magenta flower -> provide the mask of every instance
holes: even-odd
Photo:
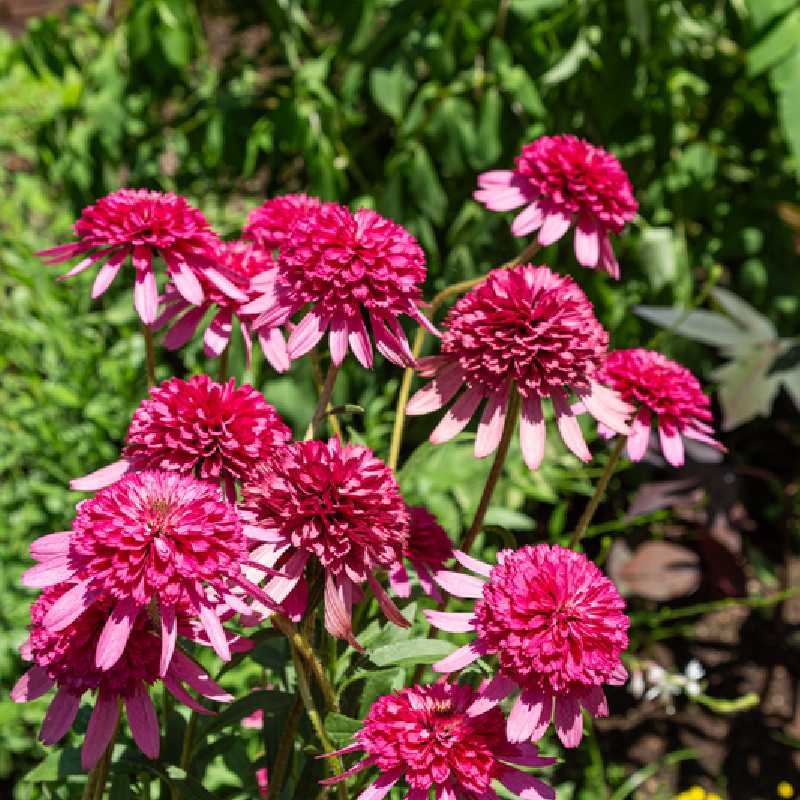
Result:
[[[92,289],[92,299],[102,296],[130,255],[135,272],[134,304],[143,324],[150,325],[155,322],[158,302],[158,291],[152,265],[154,254],[160,255],[177,290],[187,303],[199,306],[205,297],[200,275],[224,293],[237,291],[217,268],[215,254],[220,241],[201,212],[193,207],[181,196],[142,189],[123,189],[106,196],[84,209],[74,228],[78,241],[39,252],[51,264],[59,264],[81,254],[86,256],[62,278],[72,277],[98,263],[102,263]]]
[[[165,337],[164,344],[170,350],[177,350],[193,337],[200,322],[212,307],[217,308],[204,334],[204,353],[210,358],[218,357],[228,346],[232,330],[233,318],[237,318],[245,346],[247,363],[251,361],[253,316],[241,311],[244,305],[269,291],[275,280],[277,267],[270,253],[249,242],[234,241],[221,243],[217,251],[217,259],[221,269],[231,280],[236,293],[221,291],[215,284],[200,276],[206,299],[199,305],[190,305],[183,297],[172,282],[168,283],[161,301],[165,308],[153,327],[158,329],[170,323],[180,315]],[[270,329],[265,327],[259,331],[259,340],[265,356],[276,371],[284,373],[290,366],[285,340],[278,327]]]
[[[638,348],[610,352],[597,377],[609,385],[638,410],[631,424],[626,447],[630,460],[639,461],[644,456],[649,442],[652,415],[656,416],[661,448],[666,459],[672,466],[679,467],[684,464],[684,449],[682,437],[692,438],[725,452],[725,447],[713,438],[714,430],[707,422],[713,419],[709,399],[703,392],[698,380],[688,369],[657,352]],[[604,426],[598,426],[599,432],[608,439],[615,433]]]
[[[408,507],[409,515],[409,538],[403,550],[403,557],[409,561],[416,571],[420,584],[425,592],[439,602],[443,601],[441,595],[433,580],[431,573],[441,570],[446,562],[453,557],[453,545],[448,535],[428,509],[422,506]],[[410,596],[411,587],[406,569],[402,562],[398,562],[390,571],[390,585],[397,596],[406,598]]]
[[[308,589],[304,574],[306,564],[312,557],[324,571],[325,626],[330,633],[358,647],[351,628],[351,608],[362,596],[360,586],[368,584],[387,618],[396,624],[408,627],[407,623],[374,575],[375,570],[393,568],[400,559],[408,538],[408,513],[392,471],[367,448],[355,445],[341,445],[335,438],[326,443],[314,440],[295,443],[274,451],[243,485],[240,511],[250,524],[245,530],[253,540],[262,542],[250,554],[252,562],[281,570],[285,577],[272,578],[265,587],[266,593],[294,619],[299,619],[306,609]]]
[[[626,223],[633,219],[638,208],[628,176],[617,159],[606,151],[572,135],[544,136],[524,146],[513,171],[488,171],[478,177],[479,189],[473,197],[491,210],[504,211],[526,206],[511,225],[514,236],[523,236],[539,229],[538,241],[543,246],[550,245],[561,238],[574,223],[575,227],[575,254],[579,263],[588,268],[599,267],[618,280],[619,268],[609,240],[609,232],[619,234]]]
[[[592,459],[569,401],[568,393],[575,392],[591,415],[616,432],[628,434],[626,419],[631,410],[614,392],[599,384],[593,376],[605,357],[609,337],[594,315],[591,303],[571,278],[559,276],[546,267],[529,265],[491,271],[486,280],[459,300],[445,318],[440,355],[419,360],[419,374],[434,379],[410,399],[406,412],[412,416],[439,410],[464,389],[429,438],[435,445],[451,439],[466,427],[482,400],[486,400],[475,441],[475,457],[483,458],[496,450],[502,435],[510,391],[517,391],[522,399],[520,437],[523,456],[530,469],[538,469],[544,455],[545,433],[542,398],[551,399],[559,432],[567,447],[583,461]]]
[[[292,331],[288,341],[289,357],[295,359],[310,351],[328,331],[333,364],[341,365],[350,347],[363,367],[371,368],[373,353],[363,314],[369,318],[377,349],[391,362],[404,367],[414,362],[406,336],[397,319],[403,313],[436,333],[418,307],[422,297],[420,286],[426,275],[425,255],[415,239],[402,227],[370,210],[362,209],[353,214],[346,208],[333,203],[326,203],[298,218],[280,249],[277,278],[273,290],[243,308],[246,313],[260,313],[254,328],[282,326],[308,303],[313,306]]]
[[[444,571],[435,576],[441,587],[457,597],[476,598],[474,612],[450,613],[428,610],[424,612],[431,625],[452,632],[475,631],[475,639],[433,666],[436,671],[447,673],[457,671],[483,656],[497,655],[499,673],[480,691],[480,699],[471,706],[470,714],[480,714],[495,706],[516,689],[522,690],[508,718],[507,731],[510,742],[541,739],[554,713],[557,733],[565,747],[577,747],[582,737],[582,706],[596,717],[609,714],[602,684],[621,685],[628,677],[619,656],[627,646],[628,619],[623,612],[625,604],[612,582],[585,556],[562,547],[543,544],[499,552],[494,568],[457,551],[456,558],[467,568],[489,579],[486,583],[476,577]]]
[[[250,212],[243,230],[244,238],[254,241],[259,247],[267,251],[271,251],[284,245],[295,223],[320,205],[320,199],[299,193],[284,195],[272,198]]]
[[[72,726],[85,691],[97,692],[82,751],[82,767],[90,770],[107,747],[117,723],[120,700],[124,703],[133,738],[142,752],[151,759],[159,755],[159,723],[147,689],[160,678],[167,689],[180,701],[199,713],[211,714],[186,691],[185,684],[207,698],[228,703],[234,699],[210,678],[202,668],[180,651],[175,652],[165,672],[160,671],[161,641],[146,611],[142,610],[133,619],[126,645],[113,666],[104,670],[95,665],[95,655],[102,635],[113,616],[115,601],[107,595],[100,595],[64,626],[55,630],[46,623],[52,609],[74,590],[72,584],[60,583],[44,590],[32,607],[30,636],[22,648],[23,657],[34,664],[20,679],[10,694],[15,702],[31,701],[43,695],[54,686],[58,687],[41,726],[40,739],[47,745],[53,745],[63,737]]]
[[[165,675],[175,651],[177,633],[176,616],[179,608],[198,618],[213,648],[223,660],[230,660],[230,646],[220,619],[220,603],[248,615],[251,609],[241,599],[242,590],[275,608],[271,600],[242,574],[242,568],[249,563],[246,538],[235,506],[222,500],[218,486],[173,472],[149,470],[130,474],[78,505],[72,531],[48,535],[31,543],[31,556],[40,563],[23,573],[23,585],[40,588],[71,580],[75,585],[55,602],[42,621],[51,631],[60,631],[72,623],[100,597],[111,597],[115,604],[97,642],[95,665],[103,671],[112,668],[122,655],[141,612],[151,607],[158,610],[161,622],[161,673]],[[262,568],[262,572],[275,575],[275,571]]]
[[[186,381],[174,377],[150,389],[150,397],[142,401],[133,416],[128,432],[122,459],[70,483],[72,489],[82,491],[95,490],[109,485],[126,473],[144,469],[158,469],[196,475],[200,479],[225,483],[227,496],[235,499],[235,482],[244,480],[272,450],[290,441],[291,432],[274,409],[257,390],[247,384],[235,389],[234,378],[226,384],[216,383],[206,375],[197,375]]]
[[[537,747],[529,743],[512,743],[507,739],[503,715],[497,707],[478,715],[470,714],[470,708],[480,699],[472,688],[440,681],[430,686],[415,686],[379,698],[373,705],[361,729],[355,736],[356,742],[332,755],[364,750],[366,757],[341,775],[322,781],[324,785],[336,783],[366,768],[375,766],[381,774],[356,800],[380,800],[404,777],[409,789],[405,800],[428,800],[430,789],[435,789],[435,800],[499,800],[491,782],[497,781],[524,800],[554,800],[555,791],[536,777],[521,771],[517,767],[539,767],[552,765],[556,759],[539,756]]]

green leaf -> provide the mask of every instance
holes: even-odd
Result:
[[[202,730],[207,734],[240,723],[243,718],[248,716],[258,709],[263,709],[265,713],[277,713],[278,709],[288,708],[294,700],[293,695],[288,693],[275,690],[255,690],[237,700],[220,713],[208,719]]]
[[[775,65],[797,50],[800,42],[800,8],[797,8],[786,16],[759,41],[748,53],[748,66],[751,76],[755,76]]]
[[[411,189],[415,196],[421,210],[426,214],[438,225],[443,222],[448,200],[427,150],[422,145],[414,143],[412,154],[409,178]]]
[[[639,256],[646,273],[654,290],[657,291],[665,285],[674,281],[677,275],[677,253],[672,229],[664,227],[648,227],[643,232],[639,244]]]
[[[358,720],[337,712],[331,712],[326,715],[324,723],[326,731],[335,745],[338,747],[346,746],[352,739],[353,735],[359,731],[362,726],[362,722]]]
[[[747,329],[757,338],[766,342],[777,340],[777,332],[769,319],[759,312],[745,300],[732,292],[722,287],[714,287],[711,292],[712,297],[717,301],[730,316]]]
[[[408,73],[403,63],[397,62],[390,69],[382,68],[375,68],[370,73],[370,89],[373,100],[378,107],[397,122],[401,121],[409,98],[415,86],[415,82]]]
[[[370,658],[377,666],[382,667],[393,665],[405,666],[423,664],[431,664],[447,656],[455,650],[456,646],[451,643],[436,639],[417,639],[376,648],[368,652]]]
[[[51,751],[44,760],[26,774],[21,780],[29,782],[49,782],[60,781],[71,775],[78,775],[84,772],[80,760],[80,752],[78,748],[69,747]]]
[[[727,348],[747,344],[750,340],[749,334],[735,324],[727,317],[717,313],[703,310],[689,310],[677,308],[646,306],[636,306],[633,310],[637,315],[655,324],[696,341],[718,347]]]

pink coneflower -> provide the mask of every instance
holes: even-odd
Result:
[[[512,743],[507,739],[503,715],[498,708],[491,708],[477,716],[468,711],[480,699],[472,688],[443,682],[427,686],[414,686],[380,698],[373,704],[361,730],[355,736],[356,742],[332,755],[363,750],[367,757],[341,775],[322,781],[324,785],[336,783],[366,768],[375,766],[381,774],[356,800],[381,800],[403,777],[409,788],[405,800],[428,800],[430,789],[435,789],[435,800],[498,800],[491,782],[498,781],[510,791],[527,800],[553,800],[555,791],[536,777],[521,771],[517,767],[539,767],[552,765],[556,759],[539,756],[537,747],[529,743]]]
[[[126,473],[144,469],[158,469],[193,474],[204,480],[226,483],[227,497],[235,498],[235,482],[243,481],[272,450],[290,441],[291,432],[274,409],[257,390],[247,384],[236,388],[232,378],[225,384],[216,383],[206,375],[197,375],[186,381],[174,377],[150,389],[150,397],[142,401],[133,416],[128,432],[122,459],[70,483],[73,490],[95,490],[109,485]]]
[[[408,507],[409,515],[409,539],[403,550],[404,558],[408,560],[414,568],[423,591],[441,603],[441,595],[433,580],[431,573],[442,569],[445,563],[453,557],[453,545],[448,535],[428,509],[420,506]],[[408,598],[411,589],[408,575],[404,563],[400,562],[390,570],[390,584],[396,595]]]
[[[624,602],[611,581],[585,556],[562,547],[543,544],[499,552],[494,568],[457,551],[456,558],[469,569],[487,578],[489,582],[454,572],[440,572],[435,576],[441,586],[455,596],[477,599],[473,612],[451,613],[428,610],[424,612],[431,625],[452,632],[475,632],[475,640],[434,665],[434,669],[448,674],[464,667],[482,656],[497,655],[500,672],[480,691],[480,698],[469,711],[477,715],[496,705],[518,687],[521,691],[507,723],[508,739],[513,742],[541,739],[555,711],[556,732],[565,746],[576,747],[582,738],[582,706],[594,716],[607,716],[608,710],[602,684],[621,685],[627,676],[619,656],[627,646],[628,619],[624,613]]]
[[[100,595],[76,617],[57,631],[45,623],[53,608],[74,589],[72,584],[61,583],[44,590],[32,607],[30,636],[22,648],[23,657],[34,664],[17,683],[10,695],[15,702],[31,701],[41,696],[54,686],[59,687],[42,724],[40,738],[47,745],[54,744],[62,738],[73,724],[83,694],[87,691],[96,692],[96,700],[82,749],[83,769],[91,769],[105,750],[116,728],[120,700],[124,703],[133,738],[143,753],[150,758],[157,758],[159,753],[159,727],[155,709],[147,688],[161,678],[166,688],[180,701],[199,713],[211,714],[185,690],[183,683],[207,698],[228,703],[234,699],[210,678],[202,668],[180,651],[175,652],[166,671],[162,674],[160,670],[161,642],[147,612],[142,610],[133,620],[126,646],[113,666],[105,671],[95,665],[95,653],[117,602],[107,595]]]
[[[269,291],[275,280],[277,268],[271,254],[250,242],[234,241],[220,244],[216,255],[219,265],[231,279],[238,293],[235,297],[222,291],[215,285],[201,276],[205,299],[198,307],[188,304],[173,283],[169,283],[162,298],[164,309],[154,326],[157,330],[182,315],[171,327],[164,340],[165,346],[171,350],[179,349],[194,335],[200,322],[212,307],[217,308],[204,334],[204,352],[210,359],[219,356],[228,346],[232,330],[233,318],[237,318],[245,346],[247,364],[251,358],[254,315],[245,314],[241,309],[244,305]],[[284,373],[290,366],[285,340],[279,328],[262,328],[258,333],[264,355],[276,371]]]
[[[92,290],[92,299],[97,298],[105,292],[129,256],[135,269],[134,304],[142,322],[149,326],[157,319],[158,291],[152,265],[154,254],[160,255],[177,290],[189,304],[198,305],[204,301],[204,292],[200,280],[201,275],[225,293],[236,290],[215,266],[215,253],[220,241],[200,211],[192,206],[181,196],[142,189],[123,189],[106,196],[84,209],[74,228],[78,241],[39,252],[53,265],[86,253],[85,258],[62,277],[67,278],[79,274],[94,264],[104,262],[96,277]]]
[[[492,271],[485,281],[458,301],[446,317],[440,355],[419,360],[420,375],[435,378],[408,401],[407,414],[416,415],[437,411],[465,388],[429,438],[435,444],[449,440],[465,428],[484,398],[486,402],[477,433],[475,455],[481,459],[496,450],[502,435],[510,390],[522,396],[520,438],[523,456],[530,469],[538,469],[543,457],[546,434],[541,399],[550,397],[561,436],[568,448],[585,462],[592,458],[570,405],[568,393],[575,392],[591,415],[615,431],[628,434],[626,415],[632,410],[612,391],[598,383],[592,376],[605,356],[609,337],[595,317],[590,301],[570,277],[559,276],[546,267],[528,265]]]
[[[287,240],[291,230],[297,221],[319,206],[321,201],[316,197],[299,193],[284,195],[272,198],[250,212],[243,233],[244,238],[254,241],[260,248],[269,251],[282,247]]]
[[[698,380],[688,369],[657,352],[637,348],[610,352],[598,374],[598,378],[608,384],[638,410],[631,424],[631,430],[627,440],[627,452],[631,460],[638,461],[644,456],[649,442],[652,415],[656,416],[661,448],[666,459],[672,466],[679,467],[684,463],[683,436],[702,442],[723,451],[725,447],[713,438],[714,430],[707,422],[713,419],[709,399],[703,392]],[[600,425],[598,431],[609,439],[615,432]]]
[[[539,229],[538,240],[543,247],[558,241],[575,223],[575,255],[581,265],[591,268],[598,267],[618,279],[619,267],[609,241],[609,232],[619,234],[626,223],[633,219],[638,208],[628,176],[617,159],[606,151],[572,135],[544,136],[524,146],[514,170],[486,172],[479,176],[479,190],[474,193],[474,198],[493,211],[505,211],[526,206],[511,225],[514,236],[523,236]]]
[[[251,525],[246,527],[247,534],[261,543],[249,556],[254,562],[281,569],[285,576],[271,579],[264,589],[293,619],[300,619],[306,607],[308,588],[304,575],[306,565],[311,557],[324,571],[325,624],[330,633],[358,647],[351,628],[351,607],[361,596],[360,585],[368,584],[386,616],[395,624],[408,625],[373,574],[376,569],[390,569],[399,561],[408,539],[408,513],[392,471],[367,448],[356,445],[341,445],[335,438],[326,443],[314,440],[295,443],[274,451],[242,487],[241,513]]]
[[[150,608],[159,612],[162,638],[161,673],[165,674],[175,650],[177,633],[176,616],[179,606],[198,617],[212,646],[222,659],[230,659],[230,644],[221,623],[218,605],[223,604],[248,615],[251,609],[240,598],[241,589],[269,605],[272,600],[242,575],[242,568],[249,563],[245,535],[235,506],[222,500],[218,486],[173,472],[150,470],[129,474],[78,505],[71,532],[55,533],[36,540],[31,545],[31,556],[40,563],[23,574],[23,585],[42,588],[67,580],[76,584],[53,605],[42,622],[55,632],[64,629],[101,596],[110,596],[116,603],[98,640],[94,661],[99,669],[109,670],[120,658],[142,610]]]
[[[418,307],[422,297],[420,287],[426,276],[425,256],[417,242],[404,228],[370,210],[362,209],[353,214],[347,208],[326,202],[298,219],[280,250],[277,279],[273,291],[243,308],[248,313],[260,313],[254,328],[282,326],[308,303],[314,305],[293,330],[288,341],[289,355],[293,360],[310,351],[328,331],[333,364],[341,365],[350,347],[363,367],[371,368],[373,353],[363,314],[368,315],[377,348],[390,361],[401,366],[411,365],[413,359],[406,336],[397,319],[403,313],[436,333]]]

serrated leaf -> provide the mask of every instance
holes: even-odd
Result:
[[[727,317],[717,313],[703,310],[688,310],[671,307],[637,306],[632,309],[637,315],[655,324],[696,341],[718,347],[725,348],[746,345],[750,340],[748,333],[736,325]]]
[[[723,413],[723,430],[729,431],[760,415],[769,416],[782,379],[777,375],[769,375],[769,369],[775,357],[775,352],[763,347],[759,347],[715,370],[712,375],[719,383],[719,398]]]
[[[393,665],[403,666],[434,663],[452,653],[457,648],[452,643],[436,639],[417,639],[376,648],[368,653],[369,657],[376,666],[383,667]]]

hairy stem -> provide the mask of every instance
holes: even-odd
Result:
[[[330,406],[330,402],[339,368],[336,364],[331,363],[324,383],[322,387],[316,409],[306,431],[304,439],[306,440],[313,439],[317,427],[326,414]]]
[[[519,414],[520,404],[520,397],[515,385],[512,383],[509,388],[509,394],[506,411],[506,416],[500,442],[497,449],[495,457],[485,483],[476,513],[472,523],[461,543],[461,549],[468,554],[481,528],[504,464]]]
[[[575,549],[589,526],[599,504],[602,499],[610,479],[621,456],[627,441],[625,436],[619,435],[612,449],[607,463],[595,487],[594,492],[581,517],[569,541],[569,548]]]
[[[197,724],[198,714],[194,711],[192,711],[185,731],[179,765],[187,773],[189,764],[194,747],[194,736]]]
[[[316,348],[313,348],[310,353],[313,378],[318,394],[322,392],[324,384],[319,354]],[[342,439],[342,433],[337,415],[332,414],[328,414],[328,421],[331,432],[334,436],[340,440]],[[329,402],[325,412],[332,408]]]
[[[392,470],[396,472],[401,447],[406,415],[405,409],[409,398],[411,384],[414,372],[414,366],[405,368],[398,393],[394,422],[387,464]],[[489,273],[477,277],[456,283],[442,290],[433,298],[427,312],[428,317],[432,320],[439,307],[451,297],[464,292],[483,282]],[[534,240],[515,258],[501,266],[502,269],[511,268],[527,261],[541,248],[538,242]],[[419,327],[416,332],[412,347],[412,354],[415,360],[421,355],[427,332],[425,328]]]
[[[313,647],[301,630],[296,627],[293,623],[284,617],[276,614],[272,618],[273,625],[281,631],[288,639],[293,649],[299,653],[310,668],[325,700],[328,710],[338,711],[338,703],[332,686],[329,680],[325,669],[315,652]]]
[[[142,324],[142,330],[145,346],[145,352],[146,370],[148,389],[156,385],[156,376],[155,369],[156,365],[154,341],[152,331],[149,326]]]
[[[286,720],[284,730],[269,777],[268,800],[278,800],[282,791],[286,772],[293,747],[296,733],[303,707],[303,701],[298,691],[293,705]]]

